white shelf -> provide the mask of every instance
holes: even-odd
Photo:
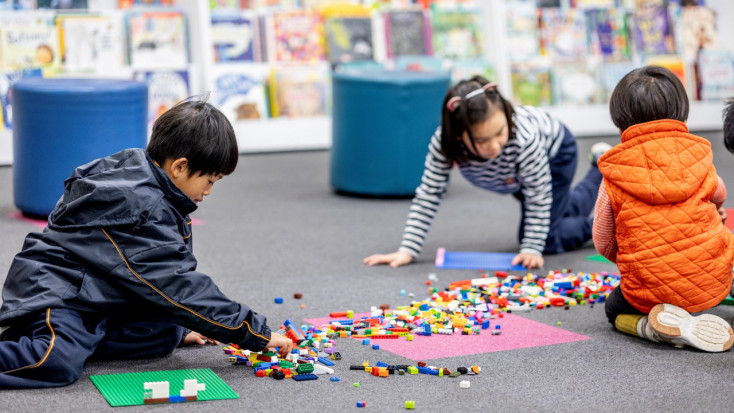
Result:
[[[328,149],[331,145],[331,117],[316,117],[314,118],[277,118],[254,121],[241,121],[233,125],[241,153],[266,152],[276,151],[295,150]]]

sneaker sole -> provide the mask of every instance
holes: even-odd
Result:
[[[734,332],[729,324],[719,317],[711,314],[704,314],[697,316],[692,316],[682,308],[669,304],[658,304],[651,310],[648,319],[653,330],[662,336],[679,340],[692,347],[709,352],[721,352],[729,350],[734,342]]]

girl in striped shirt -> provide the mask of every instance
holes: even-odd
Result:
[[[441,199],[447,190],[450,170],[455,163],[465,178],[477,187],[496,192],[511,194],[520,202],[522,215],[519,230],[519,251],[512,263],[530,268],[543,267],[543,254],[556,254],[578,248],[591,238],[592,220],[590,216],[602,177],[595,165],[577,186],[571,189],[577,161],[577,147],[575,137],[561,122],[538,108],[513,105],[501,96],[495,84],[477,75],[450,88],[444,98],[441,125],[434,134],[429,145],[423,176],[411,205],[401,244],[397,252],[369,256],[363,260],[366,265],[386,264],[396,267],[409,263],[420,254],[424,241]],[[593,161],[610,146],[597,144],[592,149]]]

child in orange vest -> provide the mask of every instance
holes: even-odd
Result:
[[[621,131],[621,142],[599,158],[598,165],[603,177],[595,209],[593,236],[596,250],[619,266],[621,284],[609,295],[605,307],[608,319],[619,331],[652,340],[690,346],[709,352],[727,351],[734,342],[734,333],[728,322],[713,314],[689,315],[715,307],[729,294],[732,284],[732,261],[734,257],[734,235],[724,226],[718,210],[726,198],[725,188],[714,167],[710,142],[689,133],[686,123],[690,102],[682,83],[670,70],[657,66],[646,66],[629,72],[617,85],[610,99],[610,111],[613,122]]]

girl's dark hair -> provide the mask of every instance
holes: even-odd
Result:
[[[734,98],[727,100],[726,105],[723,112],[724,116],[723,130],[724,136],[724,143],[726,147],[730,152],[734,153]]]
[[[477,96],[466,99],[467,94],[481,88],[490,82],[482,76],[475,76],[469,79],[462,80],[448,90],[443,101],[442,111],[441,140],[442,151],[448,160],[456,162],[460,164],[468,161],[470,155],[466,150],[461,139],[464,132],[468,134],[475,153],[477,152],[470,128],[491,116],[499,110],[503,111],[506,117],[510,135],[509,140],[514,138],[513,108],[511,103],[504,98],[495,88],[489,88],[482,94],[486,99]],[[451,106],[455,109],[451,110],[446,106],[453,97],[461,97],[460,103]]]
[[[634,125],[646,122],[664,119],[672,119],[686,122],[689,112],[689,100],[683,85],[676,75],[668,69],[660,66],[645,66],[633,70],[622,78],[613,91],[609,103],[610,113],[613,123],[622,131]]]
[[[206,96],[193,96],[179,103],[161,115],[154,123],[151,138],[146,150],[150,157],[161,165],[168,159],[187,158],[190,173],[222,175],[228,175],[233,172],[237,165],[239,154],[236,138],[232,126],[224,114],[214,106],[206,102]]]

